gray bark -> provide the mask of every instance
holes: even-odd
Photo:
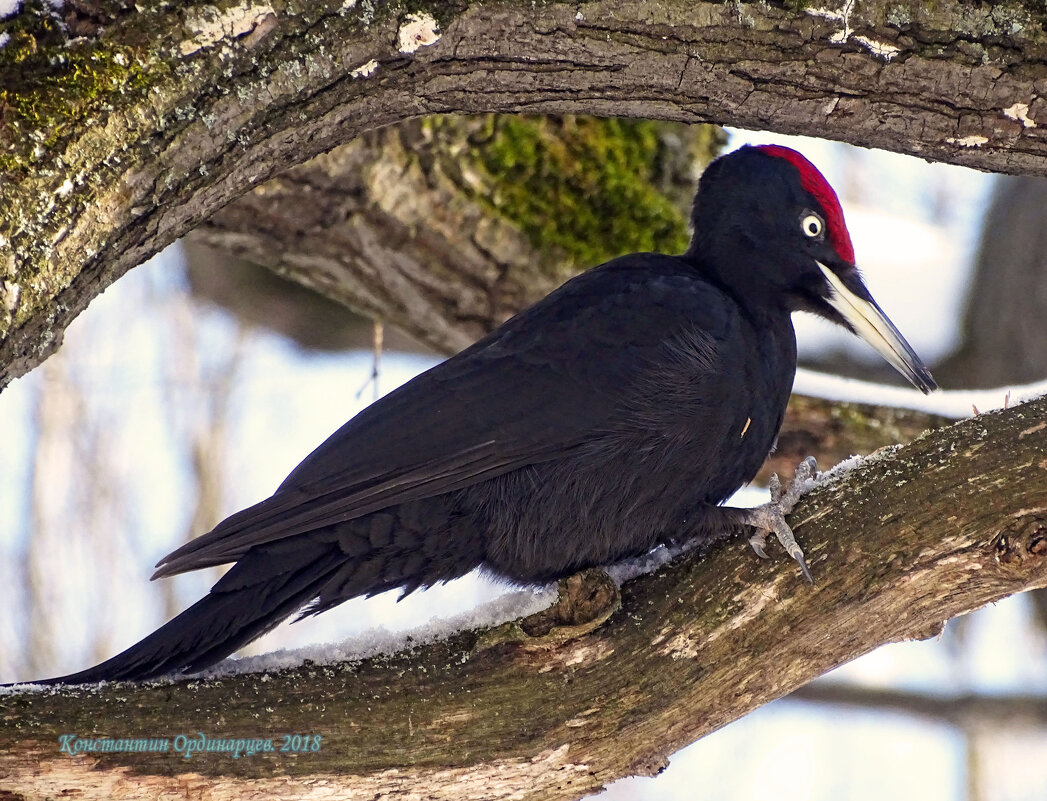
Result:
[[[963,343],[959,351],[944,363],[938,371],[943,380],[969,387],[988,387],[1031,383],[1047,376],[1047,340],[1042,333],[1047,304],[1047,183],[1043,178],[1023,176],[999,178],[986,215],[979,251],[968,291],[962,330]]]
[[[57,345],[67,324],[106,285],[264,179],[367,131],[424,114],[487,111],[581,113],[717,123],[823,136],[986,169],[1047,174],[1047,145],[1036,122],[1043,114],[1041,62],[1046,52],[1042,13],[1022,5],[881,1],[839,4],[839,9],[714,2],[658,5],[643,2],[436,4],[432,16],[411,17],[401,5],[360,2],[335,8],[310,0],[291,9],[260,3],[170,11],[168,7],[114,3],[86,14],[74,6],[68,22],[83,37],[73,44],[33,2],[5,27],[12,37],[0,54],[0,208],[0,387],[37,364]]]

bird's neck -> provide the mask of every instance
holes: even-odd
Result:
[[[762,277],[774,274],[774,265],[764,267],[758,264],[730,265],[732,269],[725,270],[717,266],[726,262],[716,259],[703,259],[692,249],[683,256],[707,280],[733,299],[750,320],[779,323],[783,319],[790,319],[791,313],[788,303],[788,297],[778,286]]]

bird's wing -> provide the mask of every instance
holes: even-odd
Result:
[[[468,349],[420,375],[359,413],[310,454],[284,481],[273,496],[226,519],[213,530],[178,549],[159,563],[156,577],[236,560],[251,547],[350,519],[396,504],[455,490],[527,465],[564,456],[606,430],[617,414],[623,392],[658,356],[668,336],[681,330],[708,332],[711,342],[725,323],[724,296],[701,280],[692,268],[674,256],[639,254],[618,259],[575,278]]]

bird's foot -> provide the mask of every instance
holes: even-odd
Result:
[[[563,643],[583,636],[602,625],[621,607],[621,595],[617,584],[604,569],[591,568],[559,580],[557,600],[549,607],[525,618],[497,626],[481,634],[472,650],[473,655],[506,642],[518,643],[527,650],[549,650]]]
[[[816,463],[814,457],[807,457],[798,465],[793,480],[784,490],[777,474],[773,474],[769,482],[771,502],[747,511],[744,518],[745,523],[757,529],[756,533],[748,540],[758,557],[769,558],[766,552],[766,542],[769,534],[773,533],[786,551],[795,559],[809,583],[814,584],[813,577],[806,563],[805,556],[785,518],[792,511],[799,499],[810,487],[817,475]]]

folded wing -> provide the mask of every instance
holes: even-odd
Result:
[[[713,327],[725,318],[709,307],[721,301],[680,259],[654,254],[638,254],[613,261],[571,281],[476,344],[411,381],[358,414],[323,443],[292,472],[271,497],[226,519],[216,528],[173,552],[160,562],[154,578],[237,560],[253,546],[289,537],[401,503],[458,489],[528,465],[563,457],[614,426],[624,387],[635,383],[675,330]]]

